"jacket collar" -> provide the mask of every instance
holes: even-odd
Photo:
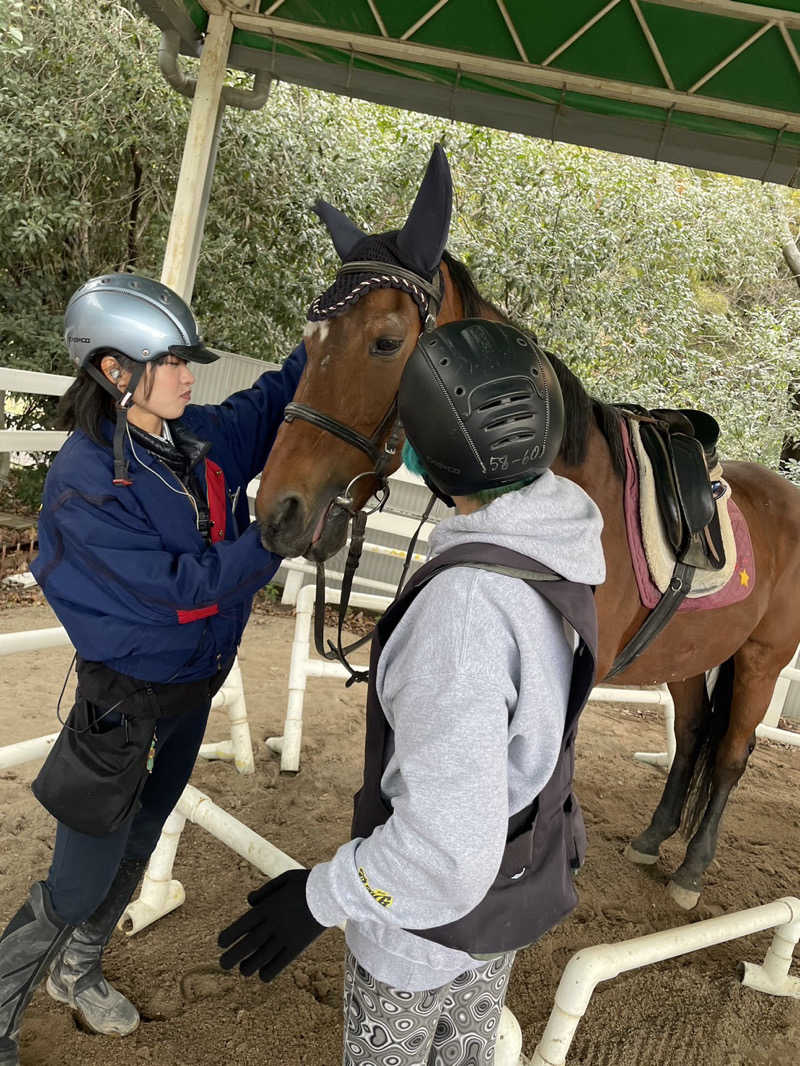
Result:
[[[156,459],[163,462],[180,477],[184,476],[206,457],[211,449],[211,443],[200,439],[184,424],[179,420],[170,420],[168,423],[173,443],[152,435],[128,422],[131,437],[136,444],[143,446],[145,453],[137,449],[136,456],[146,461]],[[113,424],[109,421],[104,426],[104,434],[110,442],[113,435]]]

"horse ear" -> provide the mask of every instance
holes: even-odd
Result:
[[[324,200],[318,199],[313,206],[313,209],[326,226],[332,239],[336,251],[344,262],[349,252],[355,247],[356,243],[366,235],[345,215]]]
[[[432,275],[439,265],[448,238],[452,206],[452,180],[447,158],[440,144],[436,143],[415,201],[407,220],[396,239],[397,246],[405,259],[411,263],[424,275]]]

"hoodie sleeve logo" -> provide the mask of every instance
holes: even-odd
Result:
[[[372,888],[369,883],[365,872],[363,868],[359,866],[358,873],[359,878],[366,889],[379,905],[387,908],[391,906],[393,902],[393,896],[387,892],[379,889]]]

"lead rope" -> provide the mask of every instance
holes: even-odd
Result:
[[[349,550],[342,581],[339,606],[336,644],[330,639],[324,640],[325,582],[324,562],[318,563],[316,573],[316,592],[314,618],[314,636],[317,652],[327,660],[340,662],[349,673],[346,688],[355,683],[368,682],[370,671],[355,669],[349,662],[347,657],[371,640],[377,626],[372,627],[368,633],[346,647],[342,643],[344,621],[351,593],[353,579],[362,554],[367,514],[360,510],[353,517],[353,526]],[[421,529],[429,517],[437,497],[432,493],[430,499],[409,544],[399,582],[393,601],[397,599],[404,585]]]

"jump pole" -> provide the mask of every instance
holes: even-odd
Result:
[[[531,1066],[565,1066],[571,1042],[598,983],[634,969],[772,928],[777,929],[763,964],[759,966],[745,963],[744,984],[758,991],[800,999],[800,978],[788,976],[794,948],[800,938],[800,898],[786,897],[772,903],[614,944],[602,944],[579,951],[567,964],[556,992],[555,1003],[544,1033],[531,1061]]]

